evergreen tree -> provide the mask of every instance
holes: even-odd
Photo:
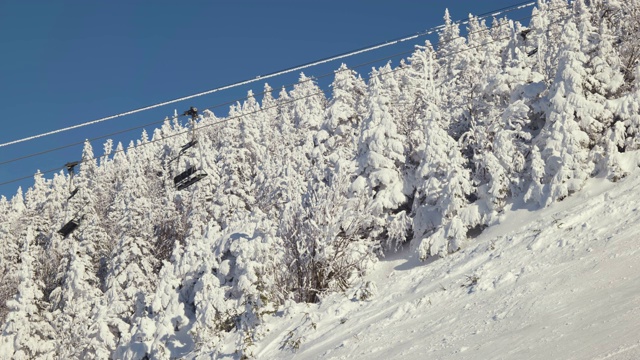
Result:
[[[444,88],[439,93],[439,97],[438,101],[449,110],[443,117],[447,128],[454,138],[457,139],[469,128],[469,117],[465,109],[466,101],[469,97],[468,90],[470,84],[466,80],[467,48],[465,38],[460,35],[459,25],[452,21],[448,9],[446,9],[444,17],[444,27],[439,36],[437,47],[438,68],[437,79],[438,84]]]
[[[3,319],[9,309],[7,306],[7,300],[11,299],[16,293],[19,280],[17,274],[19,269],[18,265],[20,261],[20,250],[25,234],[24,230],[28,228],[23,220],[26,209],[22,189],[20,186],[15,195],[10,201],[6,203],[7,208],[5,217],[5,221],[0,223],[0,228],[4,239],[0,245],[0,261],[0,269],[1,273],[0,293],[2,297],[0,305],[0,313]]]
[[[355,160],[357,149],[357,138],[360,133],[363,116],[366,112],[364,97],[366,90],[366,85],[360,77],[356,77],[355,71],[349,69],[344,63],[335,73],[335,77],[332,86],[332,97],[329,103],[325,120],[322,130],[321,141],[317,149],[324,158],[324,177],[327,178],[328,174],[336,172],[340,168],[345,168],[347,172],[355,173],[356,167]]]
[[[373,69],[369,87],[368,117],[363,124],[363,131],[359,140],[358,161],[358,177],[352,185],[352,191],[373,197],[372,212],[372,219],[373,223],[372,236],[386,242],[386,234],[383,234],[385,225],[389,219],[407,200],[404,190],[402,175],[400,170],[405,162],[404,137],[398,133],[396,124],[390,113],[390,94],[383,85],[382,76],[378,70]]]
[[[153,220],[149,218],[152,213],[151,206],[144,191],[146,186],[144,177],[136,174],[137,170],[134,166],[128,169],[130,175],[124,179],[120,193],[116,199],[116,211],[123,215],[120,219],[118,225],[120,229],[117,234],[118,244],[111,257],[108,267],[108,274],[105,285],[107,301],[111,304],[109,317],[113,323],[120,325],[118,331],[122,336],[121,341],[127,342],[130,337],[131,326],[135,323],[135,319],[146,315],[147,297],[155,287],[156,277],[157,260],[153,255],[153,245],[151,237],[153,233]]]
[[[301,152],[305,158],[300,158],[296,160],[303,162],[299,165],[305,172],[305,177],[315,180],[322,178],[322,174],[318,173],[307,173],[318,168],[312,165],[317,165],[322,163],[322,157],[314,151],[316,147],[322,139],[320,131],[324,118],[327,103],[324,93],[317,85],[314,80],[301,74],[298,82],[291,91],[291,105],[296,141],[299,147],[295,152]]]
[[[640,120],[640,101],[638,101],[640,94],[640,64],[636,68],[636,77],[633,85],[633,89],[626,95],[621,98],[620,101],[610,102],[609,105],[615,113],[617,122],[622,122],[626,128],[626,133],[623,148],[628,151],[640,149]]]
[[[544,141],[542,156],[546,163],[545,180],[550,186],[550,201],[560,200],[572,193],[580,189],[593,168],[588,156],[589,135],[581,128],[580,123],[584,126],[591,121],[589,104],[584,97],[583,83],[585,75],[584,65],[585,61],[584,55],[579,49],[578,33],[574,24],[570,21],[565,28],[562,42],[565,47],[560,55],[558,73],[549,93],[549,106],[546,113],[546,123],[538,141]]]
[[[439,109],[432,104],[428,109],[424,131],[426,138],[425,145],[421,152],[423,160],[416,172],[417,186],[413,211],[414,215],[413,228],[414,239],[417,243],[417,249],[421,258],[436,255],[443,256],[458,249],[466,236],[467,227],[475,226],[479,221],[473,212],[465,211],[468,202],[466,198],[472,191],[469,171],[465,169],[462,155],[456,141],[449,135],[443,127]]]
[[[30,253],[34,242],[34,236],[30,226],[26,232],[26,237],[23,241],[23,245],[20,254],[20,266],[18,272],[18,284],[17,293],[13,299],[7,302],[9,311],[5,320],[0,341],[0,353],[12,359],[30,359],[51,358],[55,356],[57,347],[56,340],[56,334],[51,324],[51,319],[44,309],[46,305],[43,300],[42,285],[35,279],[34,260]]]
[[[65,259],[61,264],[62,268],[58,273],[62,275],[59,281],[61,285],[51,293],[53,323],[56,331],[60,336],[58,353],[61,357],[68,358],[96,359],[110,353],[115,344],[109,333],[104,331],[100,334],[97,330],[100,325],[95,323],[94,315],[102,305],[102,292],[98,289],[99,282],[93,270],[93,261],[90,255],[93,243],[81,238],[79,242],[73,241],[69,247],[69,251]]]

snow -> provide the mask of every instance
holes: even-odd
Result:
[[[621,162],[630,175],[615,183],[602,178],[591,179],[581,192],[541,210],[530,209],[521,200],[509,205],[499,224],[489,228],[460,251],[442,259],[418,260],[414,251],[405,249],[384,259],[364,280],[373,282],[378,290],[370,301],[359,301],[348,295],[333,294],[318,304],[296,304],[266,320],[266,334],[252,352],[259,359],[508,359],[640,359],[640,339],[636,330],[640,320],[640,275],[638,262],[640,250],[636,243],[640,216],[638,205],[640,198],[640,152],[622,154]]]
[[[466,39],[446,14],[436,50],[428,43],[394,69],[389,64],[372,70],[366,80],[343,65],[332,82],[333,99],[326,98],[317,83],[303,74],[290,92],[283,88],[277,100],[267,92],[260,104],[250,91],[246,100],[232,105],[227,118],[217,118],[210,111],[197,122],[198,149],[175,162],[196,123],[185,126],[175,117],[153,132],[153,143],[146,132],[123,153],[123,144],[107,143],[98,163],[90,142],[86,142],[78,177],[60,172],[51,181],[36,173],[34,187],[8,201],[0,198],[0,314],[3,324],[0,351],[5,357],[48,358],[271,358],[406,358],[410,359],[635,358],[640,351],[635,333],[638,320],[635,231],[640,152],[640,104],[640,68],[622,70],[619,64],[631,64],[640,42],[630,35],[640,3],[586,7],[578,0],[568,9],[566,0],[550,0],[533,11],[528,38],[518,37],[522,24],[496,19],[492,27],[470,15]],[[183,165],[206,168],[207,178],[188,189],[174,190],[172,177],[184,170]],[[55,233],[74,213],[84,220],[67,240]],[[624,87],[609,86],[605,79],[624,76]],[[400,250],[379,262],[379,251]],[[534,43],[539,49],[536,57],[525,56]],[[618,24],[615,29],[595,25],[601,22]],[[82,190],[68,202],[73,187]]]

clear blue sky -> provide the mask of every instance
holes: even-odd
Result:
[[[1,0],[0,5],[0,81],[1,143],[88,121],[214,88],[344,52],[413,34],[441,24],[445,8],[449,8],[453,20],[466,18],[469,13],[479,14],[523,2],[518,0],[450,1],[303,0],[235,1],[25,1]],[[215,94],[21,144],[0,147],[0,162],[22,156],[143,124],[161,120],[175,109],[182,112],[192,105],[204,108],[245,96],[248,89],[262,92],[263,83],[255,83],[242,88]],[[81,145],[68,149],[0,166],[0,183],[57,167],[81,157]],[[349,66],[408,50],[428,39],[435,43],[438,39],[432,35],[409,43],[343,60]],[[0,195],[13,196],[19,185],[25,189],[33,184],[31,179],[0,186]],[[304,71],[309,76],[319,76],[339,68],[339,62]],[[267,80],[275,88],[295,82],[296,75]],[[113,138],[126,146],[129,140],[140,138],[141,129]],[[96,155],[101,155],[104,139],[92,143]],[[522,12],[510,14],[510,19],[530,15],[530,8]],[[372,66],[358,69],[364,78]],[[224,116],[228,107],[213,111]],[[397,64],[400,57],[395,57],[391,64]]]

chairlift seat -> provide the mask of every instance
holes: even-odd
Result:
[[[188,168],[183,172],[174,177],[174,185],[176,185],[176,186],[193,175],[196,171],[196,168],[192,166]]]
[[[181,147],[180,153],[182,154],[183,153],[190,148],[195,146],[196,145],[198,141],[194,139],[195,140],[192,140],[188,143]]]
[[[208,175],[207,173],[201,170],[196,174],[196,175],[183,182],[179,184],[177,184],[177,190],[182,190],[187,188],[193,184],[201,180]]]
[[[75,219],[73,219],[64,225],[57,233],[61,235],[65,238],[75,230],[78,228],[79,224],[79,220]]]
[[[71,193],[69,197],[66,199],[69,200],[77,194],[79,190],[79,188],[75,188]]]

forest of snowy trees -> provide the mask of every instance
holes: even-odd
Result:
[[[198,145],[175,158],[191,137],[188,117],[174,116],[156,130],[125,146],[108,140],[98,152],[87,141],[70,188],[70,174],[62,171],[49,178],[36,173],[34,186],[0,202],[0,353],[4,358],[25,359],[167,359],[178,356],[217,358],[223,333],[237,332],[242,340],[236,345],[237,357],[252,358],[251,345],[264,334],[262,320],[295,302],[320,302],[327,293],[341,292],[359,302],[374,293],[375,285],[361,280],[383,254],[407,247],[422,259],[454,253],[485,228],[499,222],[504,208],[515,198],[541,208],[579,191],[588,177],[600,176],[615,181],[625,176],[618,163],[618,153],[640,149],[640,0],[540,0],[527,25],[498,18],[489,24],[472,16],[463,30],[446,13],[437,44],[418,45],[411,56],[397,65],[388,64],[361,75],[343,65],[336,71],[329,97],[304,73],[291,91],[265,88],[233,106],[225,119],[204,110],[196,122]],[[185,190],[177,191],[172,178],[191,165],[203,168],[209,175]],[[73,218],[81,225],[65,239],[57,231]],[[79,192],[68,200],[74,187]]]

